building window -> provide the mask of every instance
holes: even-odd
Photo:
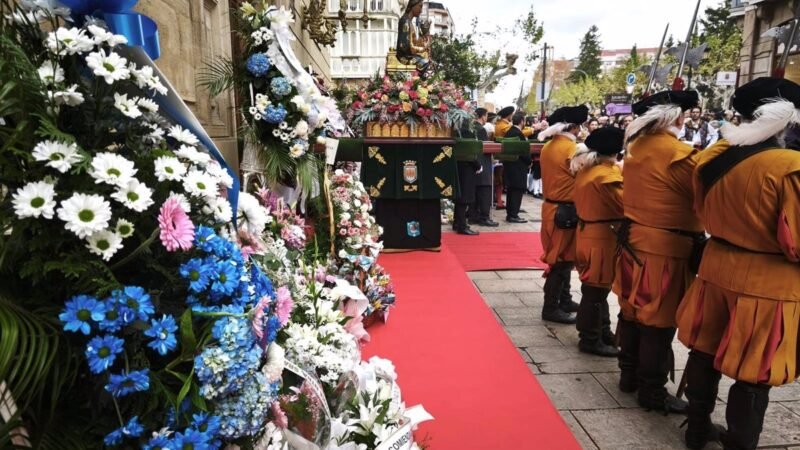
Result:
[[[384,11],[384,0],[370,0],[370,10],[373,11]]]
[[[790,55],[788,60],[785,74],[785,78],[792,81],[796,83],[800,83],[800,53],[795,53]],[[778,59],[780,56],[778,54]]]
[[[348,10],[352,12],[359,11],[360,4],[360,0],[348,0]]]

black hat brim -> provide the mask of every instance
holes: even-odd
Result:
[[[556,110],[548,118],[548,123],[559,123],[582,124],[588,119],[589,109],[584,105],[578,105],[580,106],[563,107]]]
[[[624,144],[624,131],[614,127],[606,127],[597,129],[590,134],[585,141],[585,145],[590,149],[600,154],[609,156],[616,155],[622,151]]]
[[[680,107],[684,111],[691,109],[699,105],[699,94],[695,91],[674,91],[670,90],[660,92],[652,95],[634,104],[633,109],[634,114],[639,115],[643,115],[653,107],[661,105],[675,105]]]
[[[754,117],[755,111],[760,107],[779,98],[792,102],[796,108],[800,109],[800,85],[789,80],[771,77],[760,77],[738,88],[733,95],[731,102],[733,108],[745,118],[751,121]]]

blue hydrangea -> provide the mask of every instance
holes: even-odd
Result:
[[[248,319],[239,317],[223,317],[215,322],[212,331],[212,335],[219,343],[221,348],[228,352],[233,353],[238,349],[250,349],[255,343],[255,337]]]
[[[192,428],[212,436],[216,436],[219,431],[220,425],[220,421],[219,417],[210,414],[206,412],[201,412],[192,416]]]
[[[206,398],[212,400],[241,390],[244,383],[248,376],[259,371],[263,354],[263,350],[255,342],[255,337],[251,330],[240,328],[241,322],[234,322],[235,326],[228,329],[224,326],[215,328],[215,334],[225,340],[225,349],[216,346],[207,348],[195,358],[194,365],[196,375],[201,384],[200,393]],[[237,343],[244,344],[245,346],[233,348]]]
[[[169,315],[163,315],[161,319],[152,319],[150,328],[143,333],[147,336],[154,339],[146,345],[163,356],[175,349],[177,345],[177,341],[174,334],[178,328],[175,319]]]
[[[223,438],[231,440],[247,436],[254,436],[260,431],[266,420],[270,405],[275,399],[274,393],[264,374],[260,372],[256,372],[246,380],[242,390],[235,395],[228,396],[216,403],[215,412],[220,418],[221,424],[220,434]]]
[[[284,121],[288,113],[287,112],[283,105],[269,105],[266,109],[263,115],[263,120],[268,123],[276,125]]]
[[[121,444],[125,438],[136,438],[142,435],[145,430],[138,420],[138,416],[135,416],[124,426],[113,431],[104,438],[104,442],[106,446],[117,446]]]
[[[143,369],[143,370],[120,374],[114,374],[110,375],[109,383],[105,386],[105,390],[111,393],[114,397],[118,398],[126,396],[132,393],[147,391],[149,388],[149,369]]]
[[[99,302],[96,298],[84,295],[80,295],[74,297],[65,304],[66,310],[59,315],[59,319],[63,322],[65,331],[79,332],[85,335],[90,334],[93,323],[101,322],[105,317],[105,307],[103,303]]]
[[[179,272],[182,277],[189,281],[189,288],[192,293],[200,293],[207,289],[210,280],[211,268],[204,264],[202,260],[198,258],[194,258],[181,266]]]
[[[268,56],[262,53],[255,53],[249,57],[246,63],[247,70],[255,77],[265,77],[271,67],[271,62]]]
[[[111,335],[107,335],[102,337],[98,336],[88,342],[85,353],[91,372],[95,374],[99,374],[105,371],[113,365],[118,354],[123,351],[124,340]]]
[[[284,97],[290,94],[292,89],[290,82],[284,77],[276,77],[271,80],[270,85],[272,93],[277,97],[280,98]]]

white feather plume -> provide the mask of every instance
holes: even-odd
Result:
[[[542,131],[538,135],[538,141],[544,141],[552,137],[568,128],[570,124],[562,122],[560,122],[550,126],[546,129]]]
[[[576,151],[570,161],[570,171],[574,177],[583,170],[600,164],[605,161],[616,161],[616,155],[602,155],[587,147],[585,144],[582,143],[577,145]]]
[[[800,112],[793,103],[781,98],[776,98],[758,108],[755,112],[753,121],[736,126],[727,122],[721,129],[722,136],[732,145],[740,146],[757,144],[773,137],[782,135],[791,124],[800,124]]]
[[[634,140],[642,134],[648,134],[667,129],[674,125],[683,112],[679,106],[671,104],[665,105],[658,105],[651,108],[644,114],[636,119],[627,127],[625,135],[625,145]]]

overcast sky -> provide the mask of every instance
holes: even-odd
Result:
[[[580,40],[592,24],[598,26],[603,48],[608,49],[629,48],[635,43],[641,48],[658,46],[666,24],[670,22],[670,33],[678,40],[685,39],[697,0],[479,0],[443,0],[455,20],[457,33],[465,33],[470,31],[472,19],[477,16],[479,20],[477,32],[488,32],[500,26],[511,26],[518,17],[525,16],[532,4],[538,17],[544,24],[545,35],[540,45],[545,42],[554,47],[556,57],[574,58],[578,56]],[[528,67],[520,60],[516,66],[523,74],[506,78],[488,99],[500,106],[512,103],[518,95],[523,81],[528,85],[533,72],[533,67]],[[487,43],[489,48],[511,48],[519,52],[523,50],[511,35],[501,41]],[[721,0],[702,0],[700,12],[701,17],[705,8],[719,4]]]

